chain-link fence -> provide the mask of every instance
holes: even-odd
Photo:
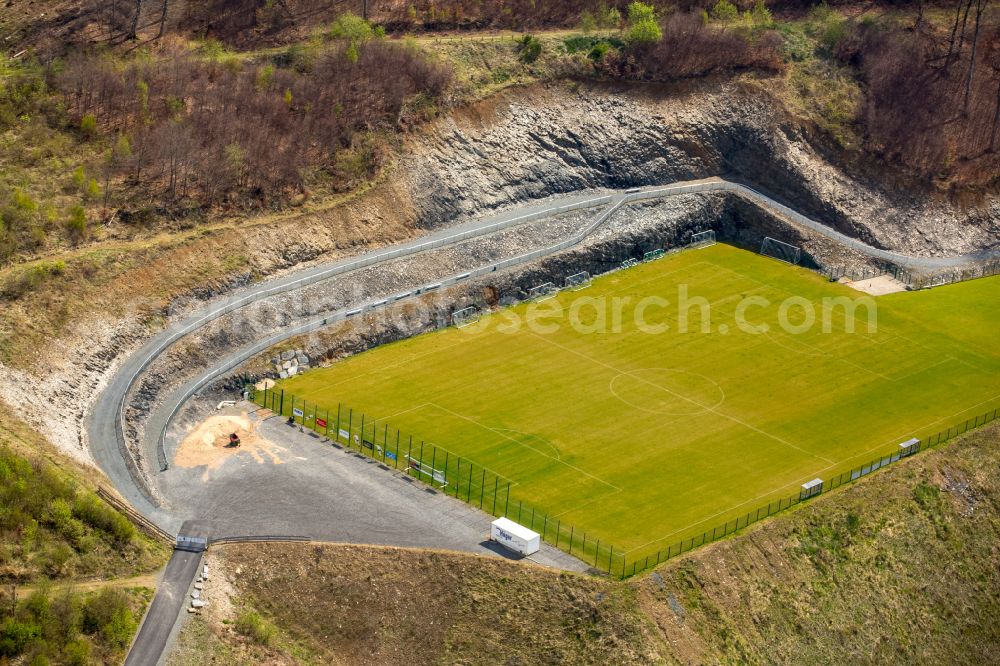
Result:
[[[867,475],[900,459],[945,442],[972,429],[994,421],[1000,413],[997,409],[967,420],[963,423],[921,440],[910,442],[906,447],[831,478],[806,498],[799,494],[777,500],[713,528],[654,552],[634,555],[543,512],[511,494],[518,483],[498,472],[482,466],[449,450],[401,430],[380,419],[374,419],[362,412],[341,404],[335,408],[312,404],[282,390],[266,390],[253,392],[252,401],[282,417],[288,417],[290,424],[312,431],[339,447],[352,449],[377,460],[387,469],[397,470],[494,516],[506,517],[539,533],[543,540],[575,556],[598,570],[619,578],[631,576],[700,546],[730,535],[776,513]]]

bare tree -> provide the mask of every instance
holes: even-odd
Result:
[[[973,78],[977,59],[977,51],[979,39],[981,23],[981,18],[986,5],[987,0],[976,0],[976,10],[974,31],[971,51],[966,79],[964,96],[963,101],[963,114],[968,115],[969,104]]]
[[[168,0],[162,0],[161,15],[159,26],[158,37],[159,38],[163,36],[165,30],[165,26],[168,10]]]
[[[135,9],[132,18],[128,34],[127,39],[133,40],[137,38],[137,31],[143,0],[135,0]]]
[[[973,0],[957,0],[955,19],[951,33],[948,53],[945,60],[944,71],[947,72],[954,60],[958,57],[961,52],[961,44],[956,48],[956,37],[958,37],[958,30],[961,23],[962,37],[964,41],[965,21],[967,19],[969,8]],[[963,6],[965,11],[964,14],[965,18],[963,20]]]
[[[988,152],[996,152],[998,147],[997,142],[1000,137],[1000,31],[994,30],[991,39],[987,39],[984,56],[984,60],[988,65],[993,75],[994,80],[996,84],[996,96],[992,121],[990,137],[988,148]]]

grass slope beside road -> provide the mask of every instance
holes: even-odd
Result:
[[[52,447],[4,408],[0,408],[0,631],[0,663],[71,664],[121,662],[152,596],[153,572],[166,562],[168,548],[140,534],[132,523],[94,493],[94,472],[53,453]]]
[[[283,382],[285,415],[304,407],[308,425],[317,417],[328,419],[331,433],[343,428],[397,455],[397,466],[406,467],[408,455],[445,474],[449,491],[474,500],[485,492],[488,510],[498,474],[500,511],[522,501],[537,512],[535,529],[542,530],[542,513],[570,525],[635,560],[795,493],[799,485],[818,476],[826,479],[888,453],[908,437],[925,437],[994,408],[1000,403],[1000,357],[992,340],[998,314],[987,305],[1000,298],[1000,279],[980,280],[929,291],[891,295],[877,299],[877,329],[869,331],[866,307],[855,310],[855,330],[848,333],[844,307],[831,309],[829,332],[823,331],[823,299],[861,296],[814,273],[719,244],[711,248],[686,252],[598,279],[585,291],[562,291],[555,299],[499,311],[469,329],[450,328],[387,345]],[[784,314],[795,327],[803,322],[803,302],[813,310],[816,322],[801,334],[780,325],[784,301],[797,298]],[[768,325],[766,334],[749,333],[737,325],[739,303],[758,298],[744,311],[747,326]],[[641,309],[647,298],[667,299]],[[636,313],[644,314],[646,331],[636,322]],[[510,505],[503,487],[510,480]],[[685,315],[689,332],[680,332]],[[646,332],[666,324],[669,330]]]
[[[168,548],[140,533],[129,520],[97,496],[94,470],[77,465],[56,453],[48,443],[4,408],[0,406],[0,585],[28,583],[75,581],[136,575],[158,569],[167,560]]]
[[[308,544],[254,544],[226,546],[211,553],[214,587],[228,587],[228,596],[217,592],[207,613],[194,619],[184,630],[171,662],[234,664],[251,659],[269,663],[409,664],[582,663],[648,664],[661,663],[839,664],[844,663],[992,663],[1000,629],[994,620],[1000,613],[1000,496],[1000,425],[966,435],[944,448],[925,453],[727,539],[660,566],[655,572],[623,583],[465,555],[378,548]]]

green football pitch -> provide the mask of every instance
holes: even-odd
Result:
[[[280,383],[278,387],[313,413],[366,414],[367,426],[380,438],[386,425],[485,469],[510,482],[509,497],[606,543],[633,560],[796,492],[808,479],[830,477],[891,452],[905,439],[929,435],[1000,406],[1000,278],[988,278],[929,290],[870,297],[805,270],[722,244],[683,252],[595,279],[590,287],[495,312],[470,327],[444,329],[380,347]],[[871,299],[852,311],[834,304],[824,309],[823,298]],[[871,303],[876,329],[869,329]]]

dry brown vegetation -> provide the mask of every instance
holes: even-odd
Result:
[[[609,74],[627,78],[662,81],[705,76],[713,73],[746,70],[777,72],[784,68],[779,50],[782,38],[775,32],[768,29],[755,34],[707,24],[701,15],[692,13],[673,13],[662,23],[662,38],[654,44],[630,49],[620,57],[604,60],[602,70]]]
[[[993,472],[1000,463],[1000,426],[972,433],[943,448],[908,460],[737,535],[670,562],[651,573],[623,583],[467,555],[357,546],[259,544],[228,546],[212,555],[233,587],[234,614],[253,609],[280,631],[270,647],[255,645],[232,629],[226,613],[197,618],[182,635],[176,663],[212,660],[224,664],[252,658],[280,663],[598,663],[990,663],[1000,635],[995,619],[1000,611],[1000,483]]]
[[[198,58],[185,51],[165,54],[153,60],[135,60],[122,67],[103,56],[73,57],[56,78],[56,85],[74,124],[94,123],[95,131],[119,139],[105,161],[109,179],[123,179],[125,186],[140,192],[125,199],[144,199],[160,206],[208,206],[236,198],[249,199],[261,204],[302,191],[310,170],[327,169],[336,188],[348,188],[371,176],[383,160],[372,133],[406,124],[407,102],[418,93],[428,105],[445,91],[451,77],[447,67],[429,62],[412,48],[373,40],[356,44],[343,41],[311,59],[282,66]]]
[[[986,0],[959,0],[953,4],[954,22],[946,27],[924,21],[915,26],[898,26],[858,22],[835,48],[840,59],[857,67],[868,90],[860,112],[870,152],[924,179],[938,179],[954,186],[993,187],[1000,179],[1000,11],[988,8]]]

